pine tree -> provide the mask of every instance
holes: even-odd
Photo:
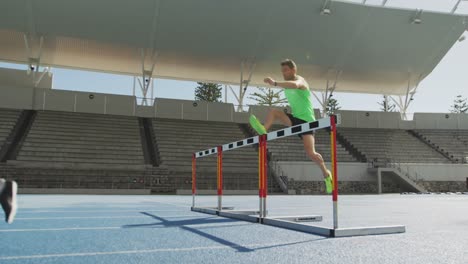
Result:
[[[383,101],[381,103],[377,103],[381,106],[382,106],[381,110],[384,112],[394,112],[395,110],[396,105],[389,101],[389,97],[385,95],[383,95]]]
[[[329,116],[336,113],[337,109],[338,110],[342,108],[340,107],[337,100],[333,98],[329,98],[328,102],[327,103],[326,112],[328,116]]]
[[[452,113],[468,113],[468,107],[467,98],[462,98],[462,95],[458,95],[454,101],[454,103],[451,107],[453,108],[449,111]]]
[[[198,85],[195,90],[195,100],[205,101],[212,102],[221,102],[222,94],[222,85],[213,83],[207,83],[197,82]]]
[[[256,92],[252,94],[253,95],[248,98],[257,102],[258,105],[271,106],[281,106],[285,103],[287,103],[287,99],[282,96],[282,90],[278,90],[276,91],[272,89],[259,87],[260,93]]]

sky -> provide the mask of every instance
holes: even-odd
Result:
[[[409,113],[420,112],[448,112],[456,96],[468,97],[468,32],[465,32],[466,40],[462,42],[457,42],[430,75],[421,82],[413,101],[408,110]],[[133,94],[133,77],[111,74],[55,68],[53,68],[53,89],[84,91],[129,95]],[[197,84],[193,82],[157,79],[154,82],[154,97],[163,98],[172,98],[188,100],[194,100],[194,90]],[[382,101],[382,95],[343,93],[337,93],[333,95],[343,110],[358,110],[379,111],[380,107],[377,103]],[[458,0],[389,0],[385,6],[409,8],[418,8],[432,11],[449,12]],[[461,3],[456,13],[468,14],[468,0]],[[0,62],[0,67],[7,67],[21,69],[25,69],[25,65],[8,64]],[[227,102],[237,104],[232,92],[227,91]],[[255,104],[252,100],[248,99],[248,94],[256,91],[255,87],[249,88],[245,104]],[[380,4],[383,0],[367,0],[367,4]],[[137,96],[141,96],[138,85],[136,86]],[[314,106],[319,109],[319,103],[314,99]],[[349,0],[349,2],[362,2],[362,0]],[[235,91],[239,90],[239,86],[233,87]],[[224,102],[225,94],[224,88],[222,98]],[[309,82],[313,90],[313,83]]]

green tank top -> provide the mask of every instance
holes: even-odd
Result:
[[[305,90],[301,89],[284,89],[285,94],[290,106],[292,111],[292,115],[295,117],[303,120],[309,122],[315,121],[314,109],[313,109],[311,93],[309,89]]]

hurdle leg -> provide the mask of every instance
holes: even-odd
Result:
[[[332,164],[333,186],[333,191],[332,195],[333,205],[333,219],[334,229],[338,229],[338,183],[337,162],[337,158],[336,135],[336,118],[335,114],[330,116],[331,130],[330,136],[331,138],[331,154]]]
[[[192,208],[195,207],[195,203],[196,187],[196,160],[195,153],[193,153],[192,156]]]
[[[217,185],[218,205],[218,211],[220,211],[223,209],[222,206],[223,185],[223,181],[222,164],[222,146],[218,146],[217,148],[218,152],[217,161]]]
[[[267,152],[267,146],[266,135],[262,135],[264,136],[263,141],[263,158],[262,163],[263,169],[262,174],[263,172],[263,200],[262,202],[263,204],[262,209],[263,207],[263,212],[262,216],[264,219],[267,215],[266,201],[267,193],[267,171],[268,167]]]
[[[264,209],[263,206],[264,205],[263,200],[263,172],[264,168],[263,163],[263,158],[264,154],[263,149],[264,140],[263,135],[259,135],[258,154],[258,169],[259,199],[259,215],[260,219],[263,218],[263,213]]]

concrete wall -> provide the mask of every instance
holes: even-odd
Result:
[[[419,179],[429,181],[465,181],[468,176],[468,165],[464,164],[405,164],[401,166],[405,171],[409,171],[413,175],[417,174]],[[281,168],[289,178],[298,181],[318,181],[322,180],[322,175],[320,169],[313,162],[288,162],[284,161],[279,163]],[[338,175],[339,181],[376,181],[376,176],[367,171],[368,165],[365,163],[338,163]],[[326,163],[328,168],[331,168],[329,163]]]
[[[248,112],[235,112],[234,104],[198,102],[190,100],[184,100],[157,98],[154,102],[154,106],[137,106],[135,97],[130,96],[48,89],[5,86],[0,84],[0,107],[9,108],[80,112],[117,115],[197,120],[220,121],[228,122],[247,123],[250,114],[256,115],[259,119],[264,120],[270,107],[262,106],[250,106]],[[413,121],[404,121],[400,119],[399,113],[391,112],[359,111],[337,111],[342,117],[341,127],[364,128],[422,129],[468,129],[468,114],[416,113]],[[290,112],[289,107],[276,107],[280,110]],[[320,118],[319,110],[315,109],[316,117]]]
[[[75,94],[71,92],[67,91],[60,90],[40,89],[35,89],[34,98],[34,109],[37,110],[65,111],[70,112],[74,112],[75,106]]]
[[[401,128],[400,120],[401,122],[400,114],[395,112],[387,112],[365,111],[337,111],[342,117],[342,122],[341,126],[343,127],[358,128],[356,127],[365,128],[383,128],[381,129],[390,128]],[[405,125],[408,126],[409,121],[405,121]]]
[[[430,181],[465,181],[468,177],[468,164],[449,164],[451,165],[443,164],[405,164],[401,166],[405,171],[409,171],[411,174],[418,173],[418,179]]]
[[[33,88],[19,87],[4,86],[0,84],[0,107],[4,108],[23,109],[32,109],[33,105]]]
[[[41,89],[37,88],[32,90],[33,102],[33,109],[38,110],[64,111],[69,112],[76,112],[102,114],[133,116],[136,114],[136,99],[132,96],[116,95],[96,93],[82,92],[77,92],[62,90]],[[29,108],[20,108],[23,109],[31,109]]]
[[[6,68],[0,68],[0,86],[15,88],[33,88],[35,81],[40,80],[40,81],[36,87],[40,88],[51,89],[52,87],[52,82],[53,76],[46,74],[41,77],[42,73],[35,73],[34,78],[32,73],[28,75],[26,70],[21,70]]]
[[[464,114],[427,113],[415,113],[412,121],[401,120],[399,113],[395,112],[358,111],[337,111],[342,117],[342,122],[341,127],[359,128],[379,128],[386,129],[384,128],[413,129],[468,129],[468,115]]]
[[[415,128],[418,129],[435,129],[433,128],[440,129],[468,129],[468,114],[452,114],[446,113],[448,114],[440,113],[415,113],[414,116]]]
[[[322,173],[318,166],[311,162],[299,162],[283,161],[278,163],[281,168],[288,177],[289,179],[293,179],[296,181],[322,181],[323,179]],[[338,175],[339,181],[377,181],[376,176],[371,174],[367,172],[368,164],[366,163],[338,163]],[[326,163],[327,168],[331,168],[330,163]]]

